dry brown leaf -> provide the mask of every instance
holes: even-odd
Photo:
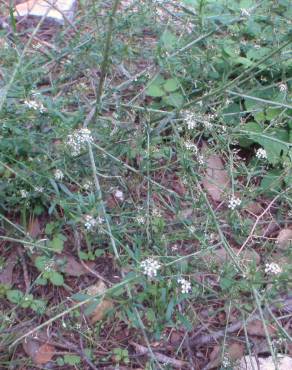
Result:
[[[227,261],[231,261],[231,258],[227,252],[225,248],[222,247],[212,251],[212,254],[205,255],[203,258],[206,263],[207,261],[207,263],[212,261],[218,264],[221,264]],[[256,251],[252,250],[245,249],[240,253],[239,258],[241,262],[245,263],[249,263],[253,261],[255,261],[257,265],[260,263],[260,257],[258,253]],[[237,255],[239,251],[239,250],[235,248],[231,248],[231,249],[235,255]]]
[[[252,370],[256,369],[265,370],[275,370],[276,368],[272,357],[262,358],[257,358],[254,356],[246,356],[241,359],[240,365],[236,366],[234,370]],[[278,370],[288,370],[292,369],[292,358],[288,356],[277,356],[278,362],[277,367],[278,365]]]
[[[216,154],[207,155],[205,154],[206,159],[205,160],[207,169],[205,176],[203,180],[203,185],[207,192],[213,200],[218,202],[222,201],[222,197],[223,193],[226,189],[230,188],[230,179],[228,173],[224,168],[224,164],[220,156]],[[204,142],[203,147],[203,153],[207,153],[207,146]]]
[[[102,301],[98,304],[94,310],[90,315],[90,319],[91,323],[94,323],[103,319],[107,313],[112,307],[113,309],[113,303],[111,300],[107,299],[102,299]],[[87,288],[87,294],[93,296],[95,296],[99,294],[103,294],[106,292],[107,288],[104,282],[100,280],[98,283]]]
[[[32,238],[37,238],[41,233],[41,229],[40,224],[38,220],[38,218],[32,218],[29,223],[28,226],[28,232]]]
[[[247,326],[247,333],[250,335],[264,337],[266,336],[264,326],[261,320],[257,319],[249,322]],[[270,324],[266,324],[267,329],[270,336],[273,337],[276,335],[277,331],[277,330],[274,326]]]
[[[0,284],[10,286],[12,286],[13,270],[17,261],[18,258],[16,254],[12,253],[7,259],[5,263],[5,267],[0,273]]]
[[[285,228],[280,231],[277,237],[277,241],[276,241],[279,247],[279,248],[283,249],[287,249],[288,247],[292,245],[292,229]]]
[[[39,365],[44,364],[50,361],[54,355],[55,351],[55,348],[51,345],[47,343],[43,344],[40,342],[34,339],[30,338],[26,338],[26,339],[23,343],[23,348],[25,352],[28,356],[30,356],[34,363],[38,364]]]
[[[245,348],[244,343],[234,342],[230,344],[229,344],[226,349],[224,354],[226,354],[226,355],[231,362],[233,362],[242,358],[244,354]],[[210,362],[207,366],[206,369],[210,370],[217,367],[221,364],[222,358],[222,349],[219,345],[215,345],[210,355]]]
[[[60,266],[59,270],[67,275],[77,277],[79,277],[86,274],[91,274],[89,270],[86,269],[81,263],[77,262],[75,258],[73,256],[65,254],[60,254],[62,255],[59,255],[56,261],[57,269],[59,265]],[[91,268],[94,263],[87,262],[87,266]],[[64,264],[62,263],[64,260]],[[57,262],[59,261],[60,263]]]

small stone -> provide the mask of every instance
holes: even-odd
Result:
[[[75,0],[30,0],[23,3],[16,5],[14,14],[17,18],[22,17],[30,16],[40,18],[46,15],[46,18],[50,20],[60,24],[64,24],[66,18],[71,22],[74,18],[75,13],[77,1]]]

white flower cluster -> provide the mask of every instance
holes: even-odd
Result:
[[[241,201],[240,198],[238,198],[234,196],[233,196],[229,199],[228,208],[229,208],[233,210],[237,207],[241,205]]]
[[[63,172],[59,169],[56,169],[54,172],[54,176],[56,180],[62,180],[64,176]]]
[[[70,149],[72,153],[73,157],[79,155],[81,151],[85,148],[87,143],[91,143],[93,142],[93,138],[89,129],[85,128],[80,128],[82,129],[75,130],[72,134],[68,135],[67,139],[66,144]]]
[[[242,8],[240,9],[241,15],[241,16],[250,17],[251,13],[250,9],[246,9]]]
[[[287,92],[288,88],[286,84],[285,83],[281,83],[277,86],[279,86],[279,91],[285,93],[283,92]]]
[[[25,100],[24,103],[29,109],[31,109],[41,112],[39,113],[43,113],[46,112],[46,108],[43,106],[42,102],[34,100]]]
[[[191,283],[187,280],[183,278],[179,278],[177,281],[181,286],[181,292],[184,294],[186,294],[190,292],[192,288],[191,287]]]
[[[144,224],[146,220],[144,216],[143,215],[139,215],[137,216],[136,217],[136,221],[139,225],[143,225]]]
[[[21,197],[23,198],[27,198],[29,194],[25,189],[21,189],[20,192]]]
[[[150,257],[145,260],[141,262],[140,267],[143,269],[143,273],[150,278],[152,278],[156,276],[158,271],[161,267],[161,264],[153,258]]]
[[[187,150],[189,150],[195,153],[196,155],[198,152],[198,148],[192,141],[188,140],[184,142],[184,144]]]
[[[97,221],[93,216],[89,215],[85,215],[84,220],[85,218],[84,227],[89,231],[93,230],[96,226],[97,225]]]
[[[91,190],[92,188],[93,190],[93,182],[89,180],[87,181],[83,184],[83,189],[87,191]]]
[[[114,194],[115,198],[121,201],[125,200],[124,199],[124,195],[122,191],[118,189],[114,192]]]
[[[267,154],[265,149],[261,148],[257,149],[256,153],[256,157],[259,159],[265,159],[267,158]]]
[[[37,193],[43,193],[44,192],[44,188],[40,186],[37,186],[34,188]]]
[[[195,113],[194,113],[191,111],[188,110],[184,112],[184,119],[188,129],[191,130],[195,128],[197,126],[196,117]]]
[[[156,207],[155,206],[152,210],[152,216],[154,217],[161,218],[162,216],[160,209]]]
[[[51,260],[49,261],[45,264],[44,269],[45,272],[49,272],[54,271],[55,264],[54,260]]]
[[[270,275],[277,275],[281,273],[282,271],[281,267],[277,264],[273,262],[269,264],[267,263],[265,266],[265,273],[266,273]]]

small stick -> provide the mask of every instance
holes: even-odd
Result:
[[[29,292],[30,288],[30,280],[27,267],[25,260],[25,257],[22,248],[19,246],[18,245],[17,251],[20,258],[20,261],[22,266],[24,278],[24,280],[26,288],[26,295]]]

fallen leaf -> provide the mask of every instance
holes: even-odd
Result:
[[[103,298],[100,303],[99,302],[90,314],[90,319],[91,323],[94,323],[103,319],[109,310],[114,306],[112,301],[108,299]],[[87,288],[87,294],[93,296],[99,295],[103,295],[106,292],[107,288],[104,282],[100,280],[98,283]],[[88,306],[91,304],[93,303],[89,303]]]
[[[230,188],[230,179],[228,173],[224,168],[224,164],[220,156],[216,154],[209,155],[205,154],[206,172],[205,176],[203,180],[203,185],[207,192],[213,200],[218,202],[222,200],[222,195],[226,189]],[[207,152],[207,145],[203,142],[203,154]]]
[[[231,362],[234,362],[242,358],[244,354],[245,348],[244,343],[234,342],[228,345],[227,344],[224,354]],[[222,355],[223,349],[219,345],[215,345],[210,355],[210,361],[206,368],[206,370],[211,370],[211,369],[219,367],[222,361]]]
[[[1,270],[0,275],[0,284],[10,286],[12,286],[13,270],[17,262],[18,258],[16,254],[14,253],[7,258],[7,259],[5,263],[5,266],[3,270]]]
[[[54,355],[55,353],[55,348],[51,345],[47,343],[42,344],[41,342],[32,338],[26,338],[24,342],[23,343],[23,348],[25,352],[33,361],[35,363],[39,365],[44,364],[50,361]]]
[[[292,229],[285,228],[287,229],[282,229],[279,233],[277,237],[276,243],[278,244],[279,248],[287,250],[289,246],[292,246]]]
[[[38,218],[32,218],[29,223],[28,226],[28,232],[32,238],[37,238],[41,233],[41,229],[40,224],[38,220]]]
[[[252,356],[244,356],[241,360],[240,364],[233,369],[236,370],[252,370],[256,369],[265,370],[275,370],[276,368],[272,357],[263,358]],[[278,370],[287,370],[292,369],[292,357],[286,356],[282,356],[278,355],[277,358],[278,362],[277,367],[278,365]]]
[[[250,321],[247,325],[247,333],[250,335],[264,337],[266,336],[264,326],[261,320],[258,319]],[[277,331],[277,330],[274,326],[270,324],[266,324],[267,330],[270,336],[273,337],[276,335]]]
[[[90,271],[85,268],[81,263],[77,262],[75,258],[73,256],[65,254],[60,254],[56,260],[56,262],[57,270],[65,274],[70,276],[79,277],[86,274],[91,274]],[[92,268],[90,267],[95,264],[93,263],[89,263],[88,261],[88,267]]]
[[[225,248],[222,247],[212,251],[213,252],[202,257],[206,263],[210,262],[214,262],[218,264],[221,264],[227,261],[232,261],[231,257],[230,256],[227,252]],[[238,257],[241,262],[245,263],[249,263],[253,261],[255,261],[257,265],[260,263],[260,256],[256,251],[252,250],[245,249],[240,253],[239,257]],[[238,254],[239,250],[235,248],[230,248],[236,256]]]

